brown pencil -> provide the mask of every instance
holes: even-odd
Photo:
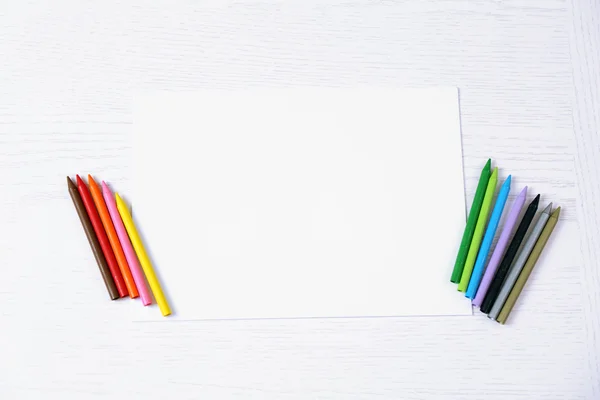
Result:
[[[110,296],[111,300],[115,300],[120,297],[109,269],[101,248],[82,200],[77,187],[68,176],[67,178],[69,193],[72,199],[90,245],[105,284]]]

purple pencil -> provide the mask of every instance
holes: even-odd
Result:
[[[485,272],[475,297],[471,304],[476,306],[480,306],[484,298],[507,246],[513,230],[516,225],[518,218],[526,199],[527,191],[527,185],[519,194],[514,202],[503,229]]]

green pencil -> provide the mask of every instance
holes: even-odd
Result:
[[[484,197],[481,210],[476,224],[472,240],[468,252],[467,257],[458,288],[458,291],[465,292],[468,286],[473,269],[487,223],[498,178],[498,169],[496,166],[489,180]]]
[[[526,263],[510,293],[498,317],[497,321],[504,325],[517,300],[534,267],[557,223],[560,212],[560,207],[558,207],[551,215],[528,258]]]
[[[491,159],[489,159],[481,172],[480,178],[469,214],[455,263],[451,278],[451,282],[456,283],[460,281],[467,256],[474,232],[475,227],[482,205],[485,192],[487,187],[491,172]]]

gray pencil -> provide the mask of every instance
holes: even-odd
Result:
[[[490,318],[497,320],[504,304],[520,274],[530,254],[546,224],[550,216],[552,208],[552,203],[550,203],[543,211],[540,216],[527,240],[519,252],[515,261],[511,267],[507,276],[488,316]]]

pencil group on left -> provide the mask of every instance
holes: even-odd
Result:
[[[67,177],[68,190],[99,268],[103,280],[112,301],[123,297],[140,298],[144,307],[152,304],[151,290],[163,316],[171,315],[171,311],[158,281],[129,211],[118,194],[113,195],[106,183],[102,181],[102,189],[90,175],[88,175],[88,184],[77,174],[75,184],[71,178]],[[149,291],[146,279],[150,287]]]

